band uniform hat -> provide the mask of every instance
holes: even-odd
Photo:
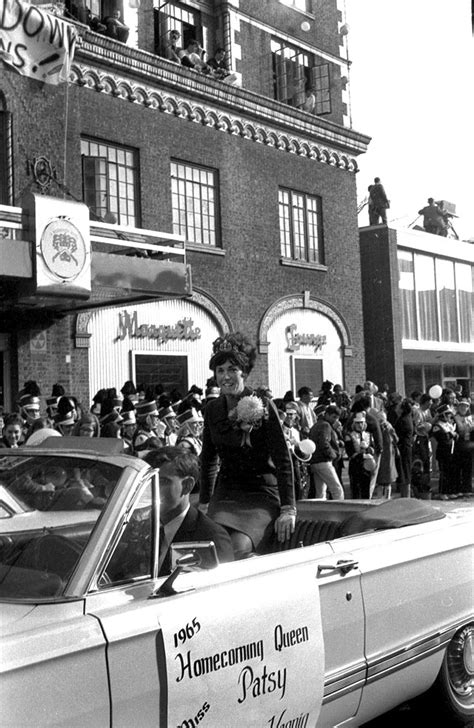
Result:
[[[74,412],[72,411],[69,412],[63,413],[59,412],[54,415],[53,420],[56,425],[65,426],[75,425]]]
[[[365,412],[357,412],[354,417],[353,419],[353,423],[357,423],[357,422],[361,423],[365,423],[366,421],[366,417]]]
[[[53,396],[46,398],[46,406],[52,409],[53,409],[57,408],[59,397]]]
[[[136,417],[135,412],[136,411],[132,410],[121,411],[120,415],[122,422],[120,423],[124,426],[131,425],[135,425],[136,423]]]
[[[179,426],[181,427],[185,425],[195,423],[199,423],[203,422],[203,418],[201,414],[195,409],[191,408],[177,415],[177,421]]]
[[[39,397],[28,394],[25,394],[20,397],[19,404],[21,408],[26,409],[40,410],[40,401]]]
[[[116,410],[112,410],[112,411],[108,413],[100,419],[100,423],[101,427],[102,427],[108,424],[120,424],[123,422],[123,418],[121,414]]]
[[[451,414],[453,413],[452,409],[449,404],[443,403],[445,404],[442,404],[436,408],[436,414],[438,415]]]
[[[149,401],[143,400],[145,401],[139,401],[136,406],[136,416],[139,418],[143,418],[149,415],[158,415],[158,411],[156,401]]]
[[[170,406],[164,406],[166,407],[161,407],[158,411],[158,415],[162,421],[168,418],[176,418],[176,413],[174,409]]]

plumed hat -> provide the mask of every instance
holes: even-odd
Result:
[[[62,426],[62,425],[67,426],[75,424],[74,415],[73,411],[62,413],[58,411],[53,418],[55,424]]]
[[[26,393],[21,396],[19,402],[20,407],[24,409],[35,409],[40,410],[40,400],[38,396],[34,396]]]
[[[133,395],[137,394],[137,390],[132,380],[127,380],[124,384],[120,391],[125,396]]]
[[[216,339],[213,343],[213,353],[209,363],[209,368],[214,371],[217,366],[229,360],[235,363],[245,374],[249,374],[255,364],[256,356],[256,348],[241,332],[230,332]]]
[[[453,412],[452,408],[447,404],[442,404],[436,408],[436,411],[437,415],[452,414]]]
[[[177,415],[177,421],[180,427],[185,425],[199,422],[203,422],[203,418],[201,414],[195,409],[191,408]]]
[[[124,421],[121,415],[117,410],[113,410],[104,416],[100,418],[100,424],[102,429],[105,425],[114,424],[120,424]]]
[[[130,425],[135,425],[136,423],[136,418],[135,411],[133,410],[129,410],[125,411],[121,411],[120,415],[122,419],[122,424],[123,426]]]
[[[136,416],[139,418],[143,418],[149,415],[158,415],[157,406],[155,400],[149,401],[143,400],[145,401],[138,402],[136,406]]]
[[[168,407],[163,407],[158,410],[158,414],[161,420],[163,420],[169,418],[174,418],[177,416],[175,410],[170,406],[166,406]]]

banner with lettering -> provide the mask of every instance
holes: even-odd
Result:
[[[324,651],[318,586],[312,565],[293,565],[291,569],[259,574],[211,588],[201,593],[188,593],[180,600],[175,600],[172,611],[160,620],[164,639],[168,689],[168,728],[202,728],[220,726],[227,728],[282,728],[315,728],[321,707],[324,678]]]
[[[39,7],[19,0],[0,0],[0,59],[13,68],[21,74],[49,84],[57,85],[62,82],[67,81],[74,54],[77,34],[73,25],[60,18],[43,10]]]

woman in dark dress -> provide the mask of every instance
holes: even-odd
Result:
[[[244,383],[256,360],[256,348],[241,334],[236,331],[214,341],[210,365],[222,395],[207,404],[204,417],[203,443],[201,457],[200,509],[229,530],[236,558],[245,558],[253,552],[263,551],[274,530],[279,541],[287,540],[294,530],[296,514],[293,474],[290,454],[285,439],[277,409],[271,400],[259,397]]]

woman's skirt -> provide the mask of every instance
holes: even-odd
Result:
[[[265,494],[260,493],[235,491],[227,491],[225,496],[215,494],[210,503],[208,514],[212,519],[223,526],[246,534],[252,541],[255,551],[259,551],[270,538],[273,531],[274,522],[280,513],[280,507],[278,501]]]

